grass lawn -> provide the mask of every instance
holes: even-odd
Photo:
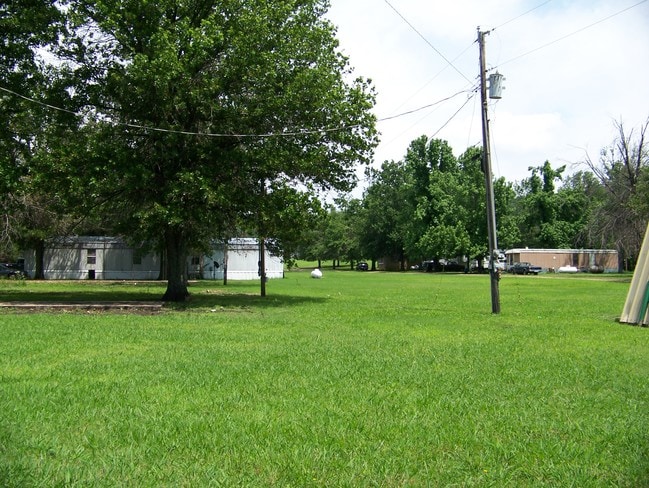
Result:
[[[286,279],[269,281],[267,298],[258,297],[258,283],[230,282],[227,287],[209,281],[191,284],[192,301],[157,314],[94,312],[27,313],[0,310],[0,487],[74,486],[382,486],[506,486],[649,487],[649,329],[617,324],[631,279],[617,276],[504,276],[501,282],[501,315],[491,315],[489,276],[415,273],[370,273],[326,270],[323,280],[311,280],[308,271],[287,273]],[[0,299],[159,299],[165,286],[151,283],[54,283],[1,281]]]

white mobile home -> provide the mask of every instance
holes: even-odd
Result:
[[[254,280],[260,278],[260,265],[259,242],[254,238],[237,238],[231,239],[226,243],[218,242],[214,244],[211,253],[205,256],[193,256],[190,260],[189,276],[201,277],[205,279],[212,279],[219,280],[223,279],[227,268],[227,280]],[[265,256],[265,270],[267,279],[282,278],[284,274],[284,264],[281,258],[273,255],[266,249]]]
[[[160,257],[152,253],[143,253],[129,246],[121,238],[98,236],[74,236],[49,239],[45,244],[43,263],[44,278],[53,280],[64,279],[76,280],[85,279],[110,280],[118,279],[127,280],[156,280],[160,274]],[[29,250],[25,255],[25,270],[30,276],[34,276],[36,267],[35,252]]]
[[[158,253],[145,253],[126,244],[124,240],[116,237],[92,236],[76,236],[51,239],[46,242],[43,262],[44,278],[55,280],[59,279],[136,280],[157,280],[160,275],[161,259]],[[205,256],[192,256],[188,258],[187,269],[189,278],[224,279],[224,265],[227,265],[227,277],[232,280],[253,280],[259,278],[259,246],[256,239],[231,239],[226,247],[221,243],[215,243],[211,252]],[[265,261],[267,278],[283,278],[283,263],[281,259],[266,252]],[[36,266],[34,250],[25,253],[25,270],[30,276],[34,276]]]

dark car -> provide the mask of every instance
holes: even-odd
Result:
[[[363,261],[362,261],[358,263],[357,262],[356,268],[357,270],[362,271],[368,271],[369,269],[368,263]]]
[[[528,262],[517,262],[512,265],[509,269],[510,272],[514,274],[520,274],[524,275],[531,274],[538,275],[541,271],[541,267],[535,266]]]
[[[0,264],[0,278],[20,278],[25,277],[25,272],[20,269],[16,267],[9,266],[5,264]]]

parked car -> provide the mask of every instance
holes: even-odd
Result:
[[[461,272],[465,271],[466,267],[464,263],[459,262],[454,259],[450,260],[440,260],[440,264],[442,265],[442,271],[455,272]]]
[[[0,264],[0,278],[22,278],[26,276],[24,272],[16,267],[12,267],[5,264]]]
[[[357,270],[362,271],[368,271],[369,269],[368,263],[363,261],[361,261],[357,263],[356,268]]]
[[[536,275],[540,273],[542,269],[541,267],[535,266],[528,262],[517,262],[512,265],[509,269],[510,272],[514,274],[524,274],[522,275],[532,274]]]

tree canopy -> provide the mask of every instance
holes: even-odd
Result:
[[[53,177],[51,183],[72,206],[110,217],[114,230],[141,242],[156,243],[166,254],[168,287],[165,300],[182,300],[187,294],[184,267],[188,250],[205,248],[211,239],[230,235],[235,227],[261,226],[282,195],[291,198],[291,204],[305,210],[313,207],[311,197],[299,197],[300,192],[315,195],[319,189],[349,190],[355,182],[354,166],[369,162],[376,141],[375,120],[370,111],[375,97],[369,81],[352,77],[348,61],[338,50],[334,27],[323,17],[329,3],[321,0],[279,0],[271,4],[264,0],[178,1],[136,2],[71,0],[66,8],[68,32],[52,50],[58,56],[58,77],[67,79],[73,105],[79,114],[76,127],[66,127],[67,146],[58,145],[39,170]]]

